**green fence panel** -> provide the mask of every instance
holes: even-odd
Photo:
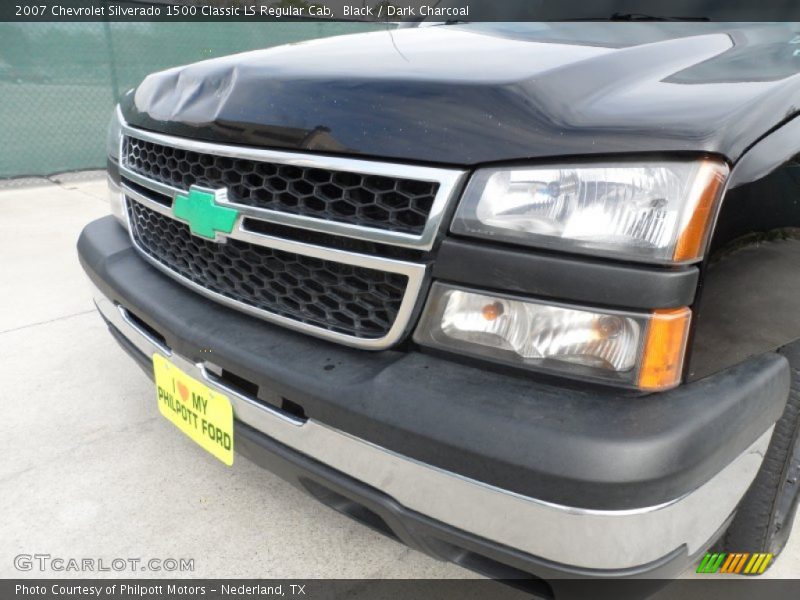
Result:
[[[381,25],[358,23],[309,23],[0,23],[0,177],[46,175],[71,170],[103,167],[105,163],[105,130],[117,97],[136,85],[149,73],[166,68],[233,53],[322,37],[377,29]]]

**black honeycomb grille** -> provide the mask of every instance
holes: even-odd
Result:
[[[230,201],[249,206],[403,233],[419,234],[423,231],[438,188],[439,183],[382,176],[233,158],[181,149],[127,136],[124,141],[123,153],[127,167],[136,173],[162,183],[184,189],[192,185],[200,185],[214,189],[226,187]]]
[[[128,213],[134,236],[141,249],[154,259],[200,286],[229,298],[263,310],[314,326],[364,339],[383,337],[388,333],[397,315],[407,284],[405,276],[277,250],[232,239],[219,243],[192,235],[187,225],[159,213],[129,198],[127,202]]]

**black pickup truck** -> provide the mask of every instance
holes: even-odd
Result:
[[[80,259],[96,290],[96,304],[112,335],[156,381],[158,410],[227,465],[237,452],[276,472],[329,506],[419,550],[494,577],[673,577],[694,564],[712,547],[731,552],[779,554],[787,539],[798,502],[800,373],[800,26],[776,24],[650,23],[474,23],[398,29],[327,39],[215,59],[150,75],[122,99],[108,132],[111,215],[87,225],[78,242]]]

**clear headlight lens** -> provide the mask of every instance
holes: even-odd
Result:
[[[690,315],[689,308],[640,314],[565,306],[457,288],[438,283],[433,288],[415,339],[418,343],[511,364],[650,390],[664,389],[679,384]]]
[[[651,262],[682,263],[699,260],[704,252],[710,228],[728,172],[727,164],[713,160],[622,163],[596,163],[580,165],[480,169],[472,178],[457,211],[452,227],[454,233],[493,239],[532,246]]]
[[[637,320],[627,317],[589,312],[508,299],[501,299],[463,291],[455,290],[450,293],[442,316],[441,331],[451,339],[511,350],[523,359],[554,359],[617,371],[628,371],[634,366],[640,339],[641,327]]]

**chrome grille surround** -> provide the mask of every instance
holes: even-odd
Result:
[[[404,296],[407,279],[404,275],[321,259],[227,238],[221,243],[192,235],[188,225],[153,210],[138,201],[127,202],[128,219],[138,244],[153,258],[184,277],[207,289],[259,309],[332,331],[337,331],[363,340],[384,337],[396,319],[397,312]]]
[[[222,155],[196,152],[143,140],[128,134],[123,141],[123,154],[128,169],[148,179],[180,188],[193,186],[214,189],[226,188],[230,203],[382,230],[419,234],[423,233],[439,184],[434,182],[304,167],[295,165],[230,158]]]
[[[128,136],[166,146],[220,156],[301,167],[438,183],[438,188],[423,231],[419,234],[380,229],[246,205],[228,200],[219,204],[237,209],[244,216],[271,223],[401,247],[426,251],[432,249],[447,208],[452,202],[466,176],[465,171],[310,154],[278,151],[213,143],[155,133],[130,127],[123,122],[120,143],[120,172],[124,178],[171,198],[187,190],[145,177],[127,167],[125,163],[123,140]]]
[[[123,124],[120,151],[121,194],[124,198],[124,214],[128,216],[127,203],[136,202],[175,220],[170,207],[159,200],[159,196],[175,197],[188,191],[147,178],[127,168],[123,151],[125,135],[185,149],[224,156],[306,167],[438,182],[438,190],[423,231],[419,235],[373,228],[253,207],[224,200],[217,203],[236,209],[240,213],[232,232],[224,237],[284,252],[405,276],[407,280],[405,291],[394,321],[384,336],[375,338],[359,337],[302,322],[286,316],[272,313],[205,288],[149,255],[136,238],[132,224],[127,223],[134,247],[151,264],[188,287],[216,301],[265,320],[296,330],[357,348],[380,350],[394,345],[406,336],[428,282],[428,265],[297,241],[255,232],[245,227],[245,221],[257,221],[425,252],[432,248],[440,229],[445,212],[467,175],[464,171],[396,164],[214,144],[149,132],[128,126],[119,115]]]

